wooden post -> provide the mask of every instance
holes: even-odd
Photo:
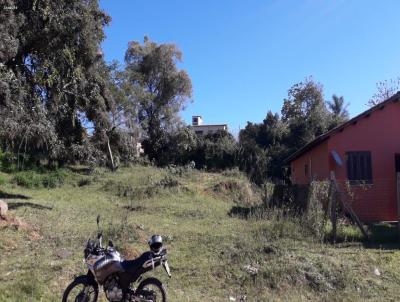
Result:
[[[396,187],[397,193],[397,211],[398,225],[398,230],[399,240],[400,238],[400,172],[397,172],[397,183]]]
[[[334,171],[331,171],[330,195],[330,207],[329,212],[330,210],[330,217],[332,225],[332,243],[334,244],[336,243],[337,235],[337,187],[335,182],[336,180]]]
[[[332,236],[332,241],[335,245],[337,238],[337,193],[334,186],[332,193],[331,215],[332,227],[332,232],[333,238]]]
[[[331,215],[333,238],[334,244],[336,240],[337,224],[337,200],[345,212],[346,211],[357,225],[361,231],[365,238],[369,239],[369,236],[362,223],[356,214],[351,207],[345,200],[345,195],[340,189],[336,181],[335,174],[332,170],[331,173],[331,185],[333,186],[332,195],[332,200]]]

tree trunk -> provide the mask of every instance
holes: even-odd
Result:
[[[116,168],[114,164],[114,161],[112,151],[111,149],[109,137],[107,135],[107,144],[110,160],[111,166],[111,170],[114,171],[116,170]]]

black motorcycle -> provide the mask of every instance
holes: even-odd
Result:
[[[144,253],[136,259],[132,260],[124,260],[110,241],[107,247],[102,247],[102,233],[100,229],[96,240],[88,240],[87,245],[84,251],[84,261],[89,269],[87,274],[79,276],[67,287],[63,295],[63,302],[97,302],[99,291],[99,287],[103,286],[104,292],[108,301],[145,302],[167,301],[167,293],[161,281],[155,278],[147,278],[142,280],[143,274],[152,270],[161,265],[163,266],[169,277],[171,277],[170,270],[167,260],[167,251],[163,246],[161,235],[153,235],[149,241],[150,250]],[[98,229],[100,217],[98,215],[97,220]],[[140,284],[135,288],[136,282]]]

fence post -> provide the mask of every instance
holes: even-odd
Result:
[[[332,243],[335,244],[337,239],[337,193],[335,181],[336,181],[334,171],[331,171],[330,176],[331,180],[330,181],[330,197],[329,195],[330,203],[329,201],[330,209],[330,217],[332,225]]]

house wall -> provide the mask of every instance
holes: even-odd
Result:
[[[400,154],[400,102],[390,102],[385,104],[384,108],[373,111],[370,116],[358,119],[356,123],[345,127],[342,131],[332,134],[329,139],[308,151],[295,160],[291,162],[292,174],[292,181],[296,184],[308,184],[311,178],[304,175],[304,165],[308,162],[312,161],[312,173],[316,175],[316,179],[329,179],[330,171],[334,171],[337,179],[353,208],[362,221],[397,221],[396,177],[395,160],[395,153]],[[351,151],[371,151],[372,185],[348,185],[347,178],[346,152]],[[343,165],[338,167],[331,155],[332,150],[336,151],[342,159]]]
[[[196,134],[203,135],[210,134],[214,133],[218,131],[227,131],[227,125],[193,125],[192,127]]]
[[[344,128],[342,132],[335,133],[328,141],[328,147],[330,151],[335,150],[340,156],[343,162],[343,166],[339,167],[333,162],[331,155],[329,162],[330,170],[335,171],[336,178],[340,183],[344,184],[347,179],[346,152],[353,151],[371,151],[371,160],[373,184],[371,185],[358,186],[354,185],[350,186],[350,191],[354,192],[354,198],[350,198],[353,208],[361,219],[365,221],[393,221],[397,219],[396,181],[395,160],[395,154],[400,152],[400,102],[395,103],[391,102],[386,104],[382,110],[379,109],[372,112],[370,116],[359,119],[357,123]]]
[[[323,180],[329,177],[329,160],[328,145],[328,141],[325,141],[310,150],[291,162],[291,174],[292,182],[296,184],[302,185],[310,183],[311,179],[319,180]],[[308,174],[305,173],[305,166],[308,165]]]

